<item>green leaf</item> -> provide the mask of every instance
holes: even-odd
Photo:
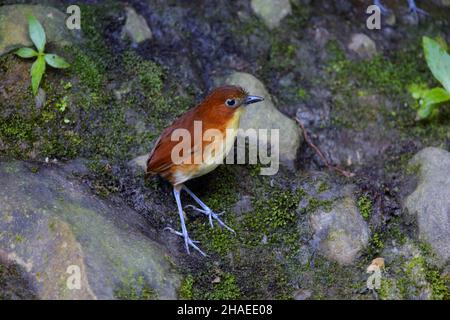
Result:
[[[450,56],[443,47],[440,46],[438,42],[428,37],[423,37],[423,46],[426,60],[429,67],[434,76],[444,87],[450,93]]]
[[[14,53],[17,55],[22,58],[30,58],[38,55],[38,53],[34,50],[30,48],[20,48]]]
[[[62,58],[55,54],[45,54],[45,61],[51,66],[55,68],[67,68],[71,65],[68,63]]]
[[[413,98],[417,100],[423,98],[423,97],[428,90],[429,92],[429,88],[425,85],[421,84],[420,85],[416,84],[413,84],[408,87],[408,90],[411,94]]]
[[[36,95],[38,91],[39,85],[45,71],[45,61],[43,56],[38,56],[37,60],[34,62],[31,68],[32,88],[33,94]]]
[[[30,15],[28,18],[29,28],[29,34],[32,41],[41,54],[44,50],[46,41],[46,37],[45,32],[42,26],[39,22],[34,16]]]
[[[423,119],[428,118],[431,114],[435,107],[442,103],[450,100],[450,93],[442,88],[433,88],[433,89],[426,91],[423,96],[421,101],[421,105],[418,111],[417,115],[418,119]]]

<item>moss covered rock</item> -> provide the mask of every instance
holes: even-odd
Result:
[[[368,226],[359,212],[353,197],[346,197],[335,203],[329,212],[321,209],[311,215],[311,224],[315,233],[313,243],[316,242],[320,252],[329,259],[337,262],[342,265],[348,265],[353,263],[364,248],[368,245],[369,235],[369,231]]]
[[[61,45],[65,45],[70,43],[77,39],[77,32],[67,29],[65,21],[66,15],[62,12],[52,7],[41,5],[7,5],[0,7],[0,56],[10,51],[20,47],[27,47],[33,45],[29,37],[27,16],[31,14],[35,16],[42,24],[46,33],[47,43],[56,43]]]
[[[423,240],[429,243],[434,250],[441,258],[444,262],[450,260],[450,153],[442,149],[430,147],[424,149],[414,156],[410,163],[411,166],[420,166],[419,175],[419,182],[414,192],[407,197],[405,204],[406,208],[410,214],[416,217],[420,235]]]
[[[166,249],[153,240],[154,236],[148,223],[138,214],[124,205],[111,203],[93,196],[88,189],[75,180],[71,173],[86,170],[78,162],[64,167],[50,166],[36,166],[22,162],[1,162],[0,167],[0,179],[2,183],[0,190],[0,256],[4,264],[16,266],[24,279],[28,279],[29,285],[36,297],[44,299],[109,299],[113,298],[128,299],[158,299],[176,298],[181,279],[173,267]]]

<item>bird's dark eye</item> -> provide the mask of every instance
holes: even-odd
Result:
[[[227,104],[225,105],[232,107],[230,106],[235,106],[236,102],[235,99],[227,99],[225,103]]]

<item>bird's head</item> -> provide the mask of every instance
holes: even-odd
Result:
[[[218,112],[223,111],[226,113],[232,113],[237,110],[241,110],[244,106],[258,102],[263,101],[264,98],[257,96],[251,95],[245,90],[241,87],[237,86],[228,85],[220,87],[214,89],[205,100],[204,103],[210,107],[214,107]]]

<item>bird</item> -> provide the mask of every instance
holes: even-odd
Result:
[[[190,254],[190,246],[199,252],[203,256],[207,255],[197,246],[198,242],[190,238],[187,229],[180,194],[184,190],[199,206],[190,205],[186,206],[207,216],[212,228],[214,219],[218,224],[233,233],[236,233],[219,218],[222,213],[216,213],[197,197],[184,183],[187,181],[209,173],[221,163],[233,146],[238,132],[241,117],[247,105],[263,101],[263,97],[251,95],[240,86],[225,85],[212,90],[203,101],[183,114],[161,133],[148,157],[146,172],[146,176],[158,175],[167,181],[172,185],[174,197],[177,205],[181,227],[181,231],[177,231],[170,227],[164,229],[184,238],[184,242],[187,253]],[[223,138],[205,139],[191,139],[200,125],[202,133],[206,135],[209,129],[220,133]],[[181,152],[177,153],[180,142],[179,133],[183,133],[191,140],[183,146],[187,147]],[[211,150],[207,154],[205,150]]]

